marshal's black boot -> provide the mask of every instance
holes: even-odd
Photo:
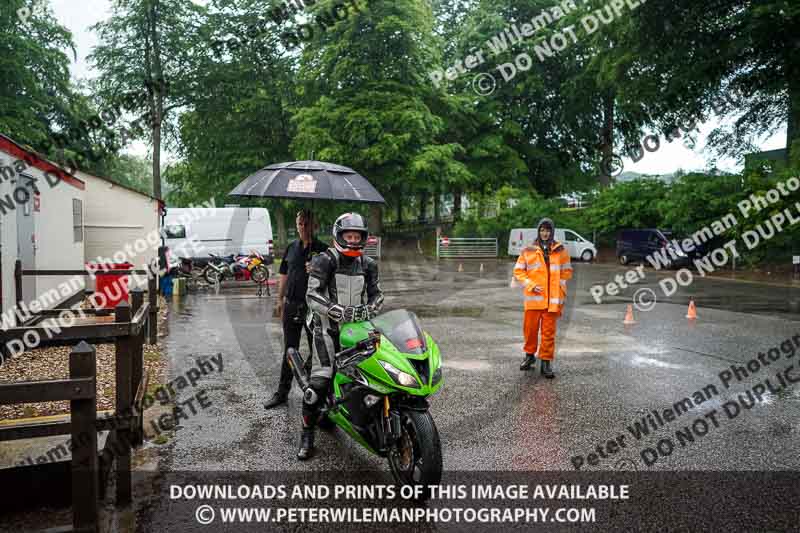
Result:
[[[300,460],[307,460],[313,455],[314,449],[314,443],[315,431],[314,427],[303,427],[300,447],[297,454],[297,458]]]
[[[555,377],[554,373],[552,371],[551,365],[551,361],[547,360],[542,360],[541,365],[541,371],[542,375],[546,378],[551,379]]]
[[[528,370],[535,365],[536,359],[534,354],[526,354],[525,358],[520,366],[520,370],[523,371]]]

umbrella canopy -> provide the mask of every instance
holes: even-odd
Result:
[[[239,184],[229,195],[243,197],[256,197],[285,198],[373,203],[385,203],[384,198],[366,179],[351,168],[320,161],[297,161],[270,165],[254,173]]]

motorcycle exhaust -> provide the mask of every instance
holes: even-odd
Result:
[[[293,372],[299,386],[304,393],[309,388],[309,383],[304,371],[304,362],[299,352],[295,349],[290,347],[287,351],[287,355],[286,355],[289,365]]]

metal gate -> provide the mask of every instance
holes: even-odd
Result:
[[[382,237],[370,236],[364,249],[365,255],[372,257],[376,259],[380,260],[381,256],[381,247]]]
[[[497,238],[456,238],[440,237],[437,241],[437,258],[445,259],[452,258],[468,259],[473,258],[496,258],[498,255],[498,242]]]

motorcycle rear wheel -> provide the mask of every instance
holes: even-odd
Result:
[[[409,410],[401,412],[401,436],[393,449],[389,452],[388,459],[393,476],[397,483],[405,485],[420,485],[426,487],[430,485],[437,485],[441,482],[443,466],[441,443],[437,428],[430,413]],[[429,490],[424,490],[420,499],[427,500],[430,496]]]
[[[261,265],[257,265],[251,272],[251,278],[254,282],[258,283],[262,283],[269,278],[269,271],[266,266]]]

